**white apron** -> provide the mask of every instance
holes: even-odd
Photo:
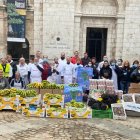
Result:
[[[70,64],[66,64],[63,69],[62,74],[63,77],[64,75],[64,84],[71,84],[73,81],[74,76],[75,78],[74,66],[71,62]]]
[[[42,77],[41,76],[42,72],[38,69],[36,65],[32,64],[30,67],[31,76],[30,74],[31,83],[36,82],[42,82]],[[40,66],[40,65],[39,64],[39,66]]]

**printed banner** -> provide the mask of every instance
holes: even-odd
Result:
[[[84,90],[85,90],[89,89],[90,81],[89,83],[89,78],[93,76],[93,69],[88,67],[80,67],[78,68],[77,77],[77,81],[78,85],[82,86]]]
[[[25,42],[25,29],[26,13],[26,0],[7,0],[7,5],[8,21],[8,36],[7,41],[16,42]]]

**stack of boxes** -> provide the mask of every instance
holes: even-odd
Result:
[[[44,94],[43,99],[43,107],[45,107],[46,111],[46,117],[49,118],[47,117],[54,118],[68,118],[68,110],[64,108],[64,95],[60,94],[53,94],[47,93],[49,94]]]
[[[91,93],[93,89],[94,90],[98,89],[100,91],[104,91],[104,93],[113,94],[114,94],[118,95],[119,99],[121,99],[123,92],[122,90],[115,90],[113,80],[98,79],[90,79],[90,89]]]

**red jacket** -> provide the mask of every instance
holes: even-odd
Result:
[[[43,63],[43,69],[44,69],[42,73],[42,80],[47,80],[47,79],[51,74],[51,68],[49,64],[45,63],[44,65]]]
[[[80,59],[79,57],[77,58],[75,56],[71,58],[71,63],[76,64],[77,63],[77,59]],[[80,63],[82,64],[82,60]]]

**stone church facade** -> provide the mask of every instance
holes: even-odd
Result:
[[[56,56],[60,56],[60,52],[64,52],[68,55],[73,55],[73,51],[78,50],[81,57],[87,49],[87,28],[102,29],[106,29],[107,32],[105,54],[102,54],[101,56],[106,54],[109,58],[120,58],[131,61],[131,62],[136,59],[140,60],[140,0],[28,0],[28,5],[26,13],[26,38],[28,39],[30,46],[30,54],[34,54],[39,49],[44,55],[48,55],[51,60]],[[0,4],[0,57],[7,53],[7,19],[6,6],[1,1]],[[102,52],[102,49],[98,50]]]

